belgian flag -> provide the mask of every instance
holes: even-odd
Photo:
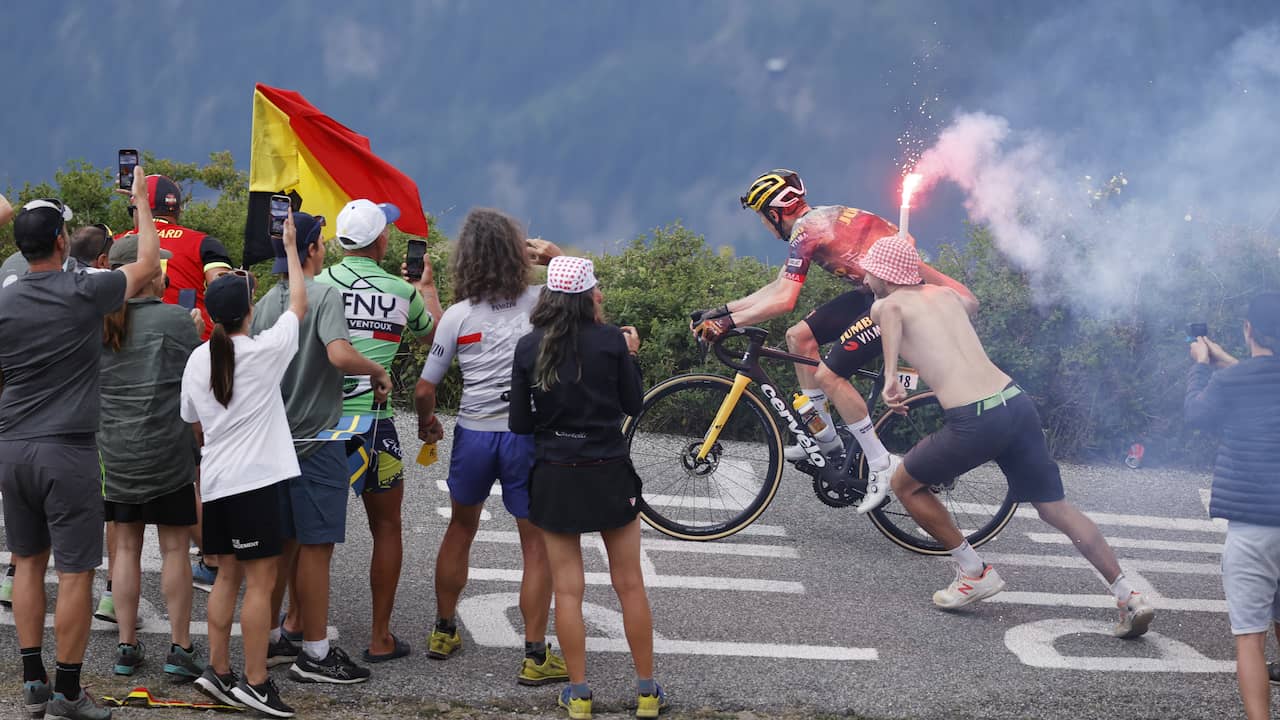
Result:
[[[249,216],[246,224],[243,267],[274,257],[269,238],[269,206],[271,194],[288,194],[294,199],[294,209],[325,216],[331,229],[341,208],[352,199],[365,198],[377,203],[390,202],[402,211],[396,226],[405,233],[426,238],[428,225],[417,187],[413,180],[373,153],[368,139],[320,112],[299,93],[256,84],[253,103],[253,133],[251,147]]]

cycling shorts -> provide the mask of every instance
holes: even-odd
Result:
[[[841,377],[851,377],[855,371],[882,355],[880,328],[871,320],[870,310],[875,299],[872,293],[862,290],[853,290],[840,295],[816,309],[804,318],[818,344],[822,346],[834,343],[821,362]]]

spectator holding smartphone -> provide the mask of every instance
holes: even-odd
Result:
[[[282,701],[267,671],[268,632],[272,624],[271,605],[282,546],[281,507],[278,484],[301,474],[279,385],[298,348],[300,322],[307,312],[306,285],[296,246],[296,232],[291,214],[283,230],[289,282],[289,306],[272,326],[252,337],[254,275],[239,269],[213,280],[205,295],[205,304],[215,324],[210,340],[193,351],[182,378],[181,412],[183,420],[194,425],[203,445],[200,467],[204,553],[218,558],[219,571],[208,602],[210,660],[196,687],[218,702],[246,706],[272,717],[293,717],[294,711]],[[240,620],[243,638],[244,678],[239,678],[230,666],[230,632],[242,580],[246,586]]]
[[[637,674],[637,717],[656,717],[666,700],[653,677],[653,628],[640,561],[640,530],[636,504],[642,485],[632,466],[621,428],[622,417],[640,412],[643,392],[641,374],[635,358],[640,342],[634,328],[609,325],[602,320],[601,296],[590,260],[562,255],[548,262],[547,282],[529,319],[534,331],[521,338],[516,347],[510,392],[509,425],[512,432],[534,435],[535,462],[530,479],[530,520],[543,531],[555,595],[556,628],[571,683],[560,693],[558,703],[574,718],[591,718],[592,697],[586,681],[585,628],[582,612],[584,573],[580,534],[599,531],[606,547],[613,586],[622,607],[624,628]]]
[[[1224,590],[1232,632],[1236,640],[1238,684],[1248,720],[1264,720],[1270,716],[1270,693],[1265,655],[1267,630],[1273,624],[1280,633],[1280,478],[1275,471],[1280,462],[1280,360],[1274,354],[1280,347],[1280,293],[1261,293],[1250,300],[1243,332],[1251,357],[1239,361],[1206,337],[1194,338],[1189,350],[1194,363],[1188,377],[1184,414],[1187,425],[1217,432],[1220,436],[1209,511],[1212,517],[1228,519],[1229,525],[1222,561]]]

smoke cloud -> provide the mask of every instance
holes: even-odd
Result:
[[[1017,127],[1003,116],[981,112],[959,112],[920,157],[915,169],[926,177],[920,195],[942,181],[961,188],[970,220],[988,225],[1001,252],[1030,275],[1039,302],[1067,304],[1097,317],[1130,310],[1147,290],[1189,280],[1169,271],[1170,260],[1205,257],[1215,251],[1215,239],[1226,233],[1270,231],[1280,208],[1280,146],[1274,129],[1280,119],[1280,27],[1274,24],[1243,31],[1218,54],[1205,60],[1203,73],[1181,79],[1179,107],[1160,102],[1144,107],[1140,87],[1116,113],[1096,110],[1077,130],[1052,132]],[[1277,263],[1274,251],[1258,262]]]

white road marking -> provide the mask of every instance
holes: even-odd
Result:
[[[764,558],[782,558],[793,559],[799,556],[798,552],[794,547],[773,545],[739,543],[692,542],[668,539],[647,538],[642,541],[642,549],[647,551],[740,556]],[[481,530],[476,535],[475,542],[483,542],[509,544],[519,544],[519,533],[514,531],[495,531]],[[598,540],[598,536],[584,535],[583,540],[584,547],[593,536]]]
[[[1225,523],[1203,519],[1127,514],[1088,511],[1083,513],[1099,525],[1115,525],[1128,527],[1220,533],[1225,531]],[[992,515],[999,507],[988,504],[956,502],[948,504],[948,508],[958,513]],[[1038,513],[1031,507],[1023,506],[1016,511],[1016,517],[1039,520]]]
[[[803,594],[806,590],[802,583],[777,580],[731,577],[662,575],[645,576],[645,584],[647,588],[672,588],[702,590],[713,590],[791,594]],[[520,582],[522,578],[522,569],[482,568],[471,567],[468,579],[510,582]],[[584,574],[586,585],[611,585],[610,575],[606,573],[589,572]]]
[[[1033,667],[1101,671],[1209,673],[1235,673],[1235,662],[1208,658],[1186,644],[1166,637],[1156,632],[1149,632],[1138,641],[1145,648],[1155,648],[1159,657],[1123,657],[1067,656],[1060,653],[1054,646],[1055,641],[1062,636],[1085,633],[1111,636],[1111,626],[1104,622],[1069,619],[1047,619],[1018,625],[1005,632],[1005,646],[1016,655],[1022,663]]]
[[[1177,552],[1193,552],[1221,554],[1223,550],[1224,545],[1220,543],[1207,543],[1176,540],[1160,540],[1140,538],[1128,538],[1107,536],[1106,540],[1114,548],[1127,548],[1157,550],[1167,550]],[[1045,544],[1064,545],[1073,545],[1072,541],[1064,535],[1057,533],[1041,533],[1029,532],[1025,535],[1034,542]]]

